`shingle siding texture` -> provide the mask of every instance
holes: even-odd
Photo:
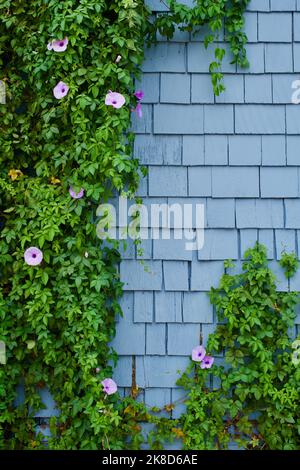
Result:
[[[146,403],[161,406],[180,395],[176,382],[178,371],[185,369],[192,347],[205,340],[214,328],[215,315],[208,296],[209,289],[217,284],[224,270],[223,261],[228,258],[238,261],[234,272],[240,271],[244,252],[258,241],[266,245],[271,265],[277,273],[279,290],[300,289],[300,274],[288,283],[281,270],[275,263],[283,251],[297,251],[300,240],[300,108],[291,102],[293,91],[292,84],[300,70],[300,0],[252,0],[246,14],[245,30],[248,36],[247,52],[250,62],[250,69],[240,69],[230,63],[230,54],[225,57],[223,68],[226,91],[219,97],[214,96],[208,71],[213,55],[213,47],[203,48],[204,33],[199,33],[193,37],[179,31],[171,42],[161,38],[159,44],[147,51],[140,85],[145,91],[144,120],[132,122],[136,133],[135,156],[149,169],[144,200],[148,207],[151,202],[175,204],[204,204],[205,241],[203,248],[192,252],[185,249],[185,240],[176,240],[176,223],[169,217],[164,224],[172,228],[170,240],[149,240],[144,262],[148,270],[132,257],[121,262],[121,278],[124,283],[128,301],[124,319],[120,320],[113,345],[121,357],[114,375],[120,386],[131,387],[131,356],[136,355],[137,384],[146,390]],[[148,5],[156,12],[167,11],[166,5],[158,0],[147,0]],[[179,415],[183,408],[174,412],[174,417]],[[185,4],[192,5],[192,0],[185,0]]]

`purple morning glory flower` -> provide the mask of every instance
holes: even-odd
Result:
[[[34,266],[38,265],[42,262],[43,258],[43,254],[42,251],[38,248],[34,247],[30,247],[25,251],[24,256],[25,261],[27,265]]]
[[[47,46],[48,51],[49,50],[52,50],[56,52],[63,52],[67,49],[68,43],[68,39],[67,37],[61,40],[54,40],[50,42]]]
[[[214,358],[210,356],[205,356],[202,361],[200,367],[203,369],[210,369],[212,366],[214,362]]]
[[[112,106],[117,109],[121,108],[125,103],[125,99],[123,95],[117,92],[115,92],[109,91],[109,92],[106,96],[105,100],[105,104],[109,106]]]
[[[79,199],[83,197],[84,195],[84,190],[82,187],[78,193],[76,193],[72,188],[71,186],[69,189],[69,193],[73,199]]]
[[[69,89],[69,86],[63,82],[61,80],[55,87],[53,90],[54,97],[57,99],[61,99],[65,97],[68,93]]]
[[[138,103],[134,111],[136,112],[139,118],[142,118],[143,114],[142,111],[142,107],[141,103]]]
[[[135,90],[134,96],[140,101],[142,100],[144,96],[144,92],[141,90],[137,90],[136,92]]]
[[[117,392],[117,385],[112,379],[108,378],[105,378],[101,383],[103,386],[103,391],[108,395],[109,395],[113,394]]]
[[[200,345],[196,347],[192,350],[192,360],[196,362],[201,362],[205,356],[206,352],[204,347]]]

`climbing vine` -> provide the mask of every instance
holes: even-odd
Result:
[[[243,68],[249,65],[246,54],[245,45],[247,41],[247,37],[244,31],[244,14],[250,0],[195,0],[192,8],[189,7],[175,0],[169,0],[168,2],[161,0],[162,3],[169,6],[169,11],[158,16],[150,31],[150,37],[154,42],[157,31],[171,40],[177,28],[181,31],[189,32],[194,37],[200,32],[205,32],[202,36],[205,48],[207,48],[213,43],[217,43],[214,47],[214,59],[211,63],[209,69],[211,73],[214,92],[217,96],[226,89],[223,82],[222,64],[226,51],[224,44],[220,44],[223,39],[224,32],[224,38],[229,47],[232,58],[231,63]]]
[[[226,274],[222,277],[218,289],[211,289],[210,298],[215,308],[219,323],[214,334],[210,335],[206,348],[217,357],[211,370],[203,370],[194,360],[178,382],[187,392],[187,411],[180,420],[184,449],[226,449],[233,443],[247,449],[300,450],[300,395],[299,340],[292,342],[296,306],[299,302],[299,292],[278,292],[274,275],[268,266],[266,250],[263,246],[258,245],[253,249],[247,251],[241,274],[231,274],[233,263],[225,262]],[[289,278],[291,269],[297,262],[295,255],[284,254],[281,261]]]
[[[0,105],[1,120],[0,145],[0,342],[5,345],[5,360],[0,369],[0,449],[38,449],[46,446],[43,434],[37,432],[36,412],[43,408],[41,391],[48,387],[59,411],[59,417],[52,417],[50,422],[51,436],[46,440],[49,449],[107,449],[138,448],[142,441],[140,421],[152,421],[163,434],[178,438],[188,435],[186,426],[180,427],[178,422],[151,416],[143,405],[135,401],[137,389],[133,387],[131,396],[122,400],[110,375],[118,357],[108,344],[115,334],[115,316],[121,313],[119,303],[122,290],[117,267],[120,257],[117,249],[109,248],[97,238],[95,221],[96,207],[118,191],[134,196],[139,180],[139,162],[132,157],[133,134],[129,131],[133,112],[141,119],[143,93],[133,85],[142,65],[145,36],[152,44],[158,31],[170,39],[176,25],[188,31],[207,25],[212,32],[206,36],[205,46],[217,39],[224,26],[235,64],[247,66],[244,45],[247,39],[243,32],[243,14],[248,1],[197,1],[192,9],[171,0],[169,14],[159,15],[153,23],[143,0],[37,0],[25,3],[20,0],[0,0],[0,49],[1,81],[5,85],[6,103]],[[222,75],[219,70],[224,53],[223,47],[215,47],[215,61],[211,65],[213,85],[216,95],[223,90]],[[20,387],[25,393],[15,402]]]

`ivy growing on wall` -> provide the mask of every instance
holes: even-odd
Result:
[[[6,103],[1,105],[0,140],[0,339],[6,346],[6,365],[0,367],[0,448],[28,449],[45,447],[42,435],[36,433],[35,413],[43,407],[40,391],[48,386],[61,415],[51,418],[51,437],[47,441],[48,447],[54,449],[107,449],[138,448],[142,441],[140,422],[150,421],[156,424],[160,436],[183,439],[187,448],[211,447],[217,438],[222,447],[227,438],[221,439],[221,424],[215,417],[212,408],[208,442],[191,430],[203,420],[206,400],[218,398],[232,425],[241,426],[239,397],[239,387],[225,381],[218,392],[206,392],[205,385],[209,372],[198,367],[194,379],[185,374],[180,384],[191,389],[187,415],[180,422],[152,416],[142,404],[136,402],[137,389],[134,383],[131,396],[121,400],[111,379],[113,363],[118,359],[108,344],[115,332],[115,316],[120,313],[119,300],[122,290],[117,267],[120,257],[117,250],[107,248],[97,237],[95,227],[96,207],[117,191],[133,197],[138,184],[139,164],[132,156],[133,133],[129,132],[132,112],[141,117],[141,94],[136,92],[134,85],[142,63],[145,36],[151,44],[156,41],[156,31],[170,38],[177,27],[192,32],[207,25],[206,46],[219,39],[223,26],[231,49],[233,62],[241,66],[247,65],[242,17],[249,0],[197,0],[191,9],[172,0],[168,3],[170,10],[153,21],[142,0],[37,0],[25,3],[20,0],[0,0],[0,79],[5,83]],[[254,366],[263,372],[266,364],[278,382],[287,383],[286,388],[271,388],[274,393],[289,393],[294,384],[287,379],[290,372],[287,351],[280,356],[272,349],[273,356],[282,366],[279,372],[272,370],[270,354],[254,360]],[[261,308],[283,311],[285,316],[279,326],[274,323],[265,330],[275,336],[290,322],[294,296],[276,297],[271,283],[272,304]],[[209,353],[227,348],[233,354],[233,342],[237,340],[237,325],[229,321],[230,329],[221,341],[218,331],[208,347]],[[217,45],[211,69],[215,94],[223,90],[220,66],[225,50]],[[219,290],[212,299],[221,315],[226,297]],[[269,430],[257,422],[259,446]],[[237,390],[233,410],[229,408],[227,390]],[[21,385],[24,389],[24,399],[16,403],[17,389]],[[231,281],[227,276],[221,288],[229,295]],[[287,336],[283,334],[279,346],[288,349]],[[160,438],[151,436],[153,448],[160,445]],[[296,439],[293,431],[288,445],[294,446]],[[194,406],[200,407],[195,416],[191,412]],[[295,407],[295,398],[292,393],[290,406]],[[286,416],[292,417],[290,408],[284,411]],[[275,407],[271,412],[278,423]],[[255,390],[246,392],[253,398]],[[265,338],[260,338],[265,350]],[[257,260],[258,274],[262,272]]]
[[[229,60],[231,63],[243,68],[249,66],[246,54],[245,45],[247,41],[247,37],[244,31],[244,14],[250,0],[195,0],[193,8],[187,6],[182,4],[176,0],[160,1],[169,7],[168,12],[158,16],[150,31],[151,40],[154,40],[157,31],[171,40],[176,30],[189,32],[194,37],[200,36],[200,40],[204,40],[204,44],[205,48],[209,48],[213,42],[214,58],[210,65],[210,70],[212,78],[212,83],[215,95],[219,95],[225,88],[223,83],[222,62],[227,52],[221,41],[225,40],[228,45],[231,56]]]

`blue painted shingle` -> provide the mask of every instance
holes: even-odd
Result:
[[[199,344],[200,336],[200,325],[190,324],[180,324],[182,325],[168,324],[168,340],[167,347],[168,355],[182,356],[187,356],[191,354],[193,348]]]
[[[175,229],[170,234],[171,237],[167,239],[163,239],[161,238],[153,241],[153,259],[172,260],[192,260],[192,252],[187,250],[186,249],[186,240],[182,231],[183,230]]]
[[[157,103],[159,100],[159,74],[157,73],[145,73],[141,75],[141,80],[136,82],[136,89],[140,89],[144,91],[143,103]]]
[[[207,226],[206,215],[206,199],[197,197],[191,197],[187,198],[168,198],[169,210],[169,226],[172,228],[181,228],[183,227],[187,229],[199,227],[199,216],[197,222],[197,213],[200,212],[202,216],[204,211],[204,227]],[[175,217],[175,214],[179,208],[182,212],[182,217]],[[185,233],[184,234],[185,238],[188,238]],[[188,231],[188,235],[190,234]]]
[[[213,308],[210,302],[208,294],[203,292],[185,292],[183,295],[183,321],[186,323],[213,323]]]
[[[147,106],[147,104],[142,107],[143,114],[141,118],[137,116],[137,113],[132,113],[132,131],[136,134],[150,134],[152,130],[152,106],[148,104]]]
[[[274,73],[279,72],[287,73],[293,71],[293,50],[291,44],[266,44],[265,54],[266,66],[266,72],[270,72]]]
[[[123,289],[126,290],[150,291],[155,290],[161,290],[162,284],[162,268],[161,261],[146,261],[146,267],[141,264],[141,262],[132,260],[126,260],[121,262],[120,270],[121,282],[125,283],[124,284]]]
[[[146,389],[145,392],[145,404],[149,407],[162,408],[167,404],[171,403],[171,389],[155,388],[153,389]]]
[[[272,103],[272,82],[271,75],[245,75],[245,103]]]
[[[270,0],[270,6],[272,11],[295,11],[296,9],[296,0]]]
[[[207,208],[206,212],[207,216],[207,226],[210,228],[231,228],[235,227],[235,199],[212,199],[208,198],[207,201]]]
[[[298,188],[298,169],[294,168],[279,167],[275,168],[261,168],[261,172],[260,176],[261,180],[261,198],[267,198],[298,197],[299,193]]]
[[[285,201],[286,223],[286,228],[300,228],[300,200],[298,199],[286,199]]]
[[[145,49],[145,59],[141,69],[145,72],[175,72],[179,73],[181,72],[185,72],[185,45],[177,43],[160,43],[152,47]]]
[[[149,355],[162,355],[162,356],[166,354],[166,326],[162,324],[148,324],[146,327],[146,354]]]
[[[259,11],[269,11],[270,9],[270,5],[269,0],[251,0],[251,1],[248,6],[248,10]]]
[[[294,66],[294,72],[300,72],[300,59],[299,55],[300,49],[300,44],[298,43],[294,43],[293,48]]]
[[[212,197],[228,197],[230,198],[235,197],[242,197],[246,198],[259,196],[259,175],[258,168],[248,167],[212,167]]]
[[[188,262],[184,261],[163,261],[163,268],[165,288],[166,291],[185,291],[189,289],[188,272]]]
[[[183,139],[183,156],[182,154],[183,165],[204,165],[204,136],[184,136]]]
[[[161,76],[161,90],[160,103],[190,103],[190,74],[177,74],[173,73],[171,74],[167,74],[163,73]]]
[[[227,165],[228,161],[228,140],[227,136],[217,135],[209,135],[205,137],[205,165]]]
[[[165,388],[176,387],[176,382],[182,374],[186,368],[188,364],[189,360],[187,357],[179,356],[167,357],[151,356],[147,356],[144,358],[142,358],[142,366],[140,372],[141,378],[141,383],[144,383],[146,387],[161,387]],[[142,380],[143,376],[145,380]]]
[[[229,165],[261,165],[261,140],[260,136],[229,136]]]
[[[139,323],[152,323],[153,319],[153,307],[154,309],[153,300],[153,292],[134,292],[134,322]]]
[[[198,251],[198,260],[214,260],[237,259],[238,257],[238,239],[236,230],[224,229],[206,229],[204,236],[204,245],[202,249]]]
[[[211,287],[217,287],[221,276],[224,272],[224,267],[223,262],[219,261],[193,261],[191,264],[191,291],[210,291]]]
[[[210,134],[229,134],[233,133],[234,128],[234,124],[233,105],[220,105],[204,105],[204,129],[205,133]]]
[[[299,166],[300,164],[300,136],[288,136],[287,139],[287,163],[288,165],[292,165]]]
[[[300,132],[300,121],[299,123],[300,117],[300,106],[293,104],[286,106],[286,112],[287,132],[289,134],[299,134]]]
[[[253,247],[258,240],[258,230],[256,229],[242,229],[244,230],[240,230],[240,251],[242,258],[248,249],[253,248]]]
[[[274,257],[274,230],[262,229],[260,230],[259,231],[259,243],[263,244],[267,249],[267,255],[268,259],[273,259]]]
[[[236,200],[236,224],[238,228],[284,228],[284,209],[282,200],[276,200],[268,199],[270,200],[254,199],[250,200],[242,199]]]
[[[247,58],[249,62],[250,67],[246,69],[244,68],[238,67],[237,70],[238,73],[242,73],[259,74],[264,73],[265,66],[264,55],[264,44],[246,44],[245,47],[247,55]]]
[[[138,158],[141,164],[149,165],[181,165],[182,138],[178,136],[169,136],[137,135],[135,141],[135,157]]]
[[[262,165],[267,166],[284,166],[286,163],[286,143],[285,136],[273,136],[262,136]]]
[[[149,192],[150,196],[183,196],[187,195],[187,169],[184,167],[150,167],[149,172]]]
[[[145,354],[145,324],[134,324],[130,321],[128,321],[125,317],[120,319],[116,333],[115,337],[111,343],[111,346],[119,353],[117,354],[125,356],[128,355],[141,355]]]
[[[285,111],[284,106],[276,105],[249,105],[245,106],[237,104],[235,112],[235,129],[237,134],[281,134],[285,133]]]
[[[283,291],[281,292],[287,291],[289,290],[288,281],[286,278],[283,270],[277,261],[271,261],[269,264],[270,269],[272,270],[276,277],[276,287],[278,291]]]
[[[189,184],[188,190],[189,196],[211,196],[212,192],[211,172],[211,168],[196,167],[188,168],[188,186]]]
[[[191,99],[192,103],[214,103],[214,96],[211,78],[211,75],[207,74],[192,74],[191,93]]]
[[[199,105],[172,105],[163,104],[159,105],[154,105],[154,134],[203,134],[203,106]]]
[[[300,14],[298,13],[294,13],[293,17],[294,19],[294,41],[300,41]]]
[[[277,259],[281,259],[282,253],[288,253],[295,252],[296,246],[296,234],[295,230],[275,230],[276,251],[277,255]]]
[[[224,43],[220,45],[210,44],[207,49],[203,47],[203,43],[194,42],[190,42],[187,49],[188,59],[188,72],[197,73],[208,73],[210,64],[215,60],[214,53],[216,46],[223,47],[227,52],[223,60],[222,67],[222,71],[228,73],[234,73],[236,69],[235,65],[231,64],[232,59],[232,55],[230,54],[229,49]]]
[[[292,38],[292,15],[289,13],[258,13],[258,35],[259,41],[266,42],[280,43],[285,42],[291,42]]]
[[[256,12],[246,12],[244,16],[245,20],[245,24],[244,31],[246,33],[248,41],[251,42],[257,42],[258,36],[258,16]]]
[[[216,96],[216,103],[244,103],[244,77],[241,75],[231,75],[225,74],[224,79],[225,91],[218,96]]]
[[[272,76],[273,92],[273,103],[285,103],[289,104],[292,100],[292,96],[295,91],[292,87],[293,82],[297,80],[298,78],[297,74],[275,74]]]

